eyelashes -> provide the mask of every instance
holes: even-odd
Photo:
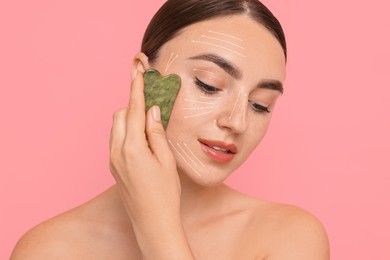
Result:
[[[207,84],[200,80],[199,78],[195,77],[194,82],[198,89],[203,92],[203,94],[210,96],[216,94],[222,90],[210,85]],[[269,107],[264,106],[258,103],[249,100],[249,102],[253,112],[258,113],[270,113]]]
[[[195,83],[200,90],[205,94],[207,95],[211,95],[216,93],[220,90],[203,82],[196,77],[195,78]]]
[[[254,111],[256,112],[265,113],[269,113],[271,112],[268,107],[264,106],[254,102],[250,101],[251,102],[251,106]]]

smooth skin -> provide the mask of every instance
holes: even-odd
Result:
[[[297,207],[252,198],[232,189],[222,181],[241,165],[261,140],[266,131],[271,114],[256,114],[251,110],[252,100],[273,107],[279,94],[273,90],[258,89],[257,83],[265,79],[284,80],[284,64],[283,53],[278,43],[266,29],[245,16],[235,16],[228,19],[215,19],[193,25],[162,48],[160,57],[169,57],[173,49],[181,55],[169,69],[182,77],[183,83],[166,132],[162,127],[159,109],[154,107],[144,114],[143,80],[142,73],[152,67],[163,71],[167,59],[161,58],[154,64],[149,64],[147,57],[141,53],[135,56],[129,106],[115,112],[110,140],[110,170],[117,183],[112,187],[87,203],[42,223],[25,234],[17,244],[11,256],[12,260],[27,259],[202,259],[325,260],[329,259],[329,248],[327,236],[321,223],[309,213]],[[198,118],[188,123],[188,129],[181,129],[183,98],[195,92],[191,76],[194,66],[216,72],[226,84],[220,93],[225,103],[218,107],[213,115]],[[209,27],[222,31],[228,29],[236,36],[246,40],[247,59],[228,53],[220,48],[212,48],[196,45],[192,48],[180,49],[194,35],[200,35]],[[196,140],[200,137],[218,138],[235,144],[239,151],[232,161],[222,165],[211,160],[199,148]],[[175,138],[176,128],[179,133],[179,139],[186,141],[195,154],[207,165],[207,170],[200,171],[201,176],[196,175],[169,146],[168,140]],[[208,50],[220,55],[239,68],[246,74],[240,79],[233,79],[209,62],[188,63],[188,57]],[[232,110],[228,105],[236,96],[225,93],[237,93],[238,90],[249,94],[248,109]]]

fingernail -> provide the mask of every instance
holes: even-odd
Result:
[[[154,121],[158,122],[162,121],[161,120],[160,110],[158,106],[155,106],[151,109],[153,109],[152,112],[152,116]]]

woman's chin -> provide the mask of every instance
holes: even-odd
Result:
[[[230,174],[215,174],[219,171],[210,170],[206,171],[200,171],[200,170],[195,172],[193,169],[181,168],[178,167],[178,172],[183,186],[184,182],[190,182],[198,186],[205,187],[214,187],[220,185],[221,183],[222,185],[225,180]]]

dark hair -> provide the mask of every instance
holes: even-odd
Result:
[[[161,47],[167,42],[175,37],[183,29],[195,23],[210,19],[217,17],[237,15],[247,15],[264,26],[274,35],[281,45],[283,49],[286,60],[287,58],[287,50],[285,36],[282,27],[277,19],[266,6],[257,0],[168,0],[159,10],[154,16],[146,29],[142,43],[141,51],[149,57],[149,62],[153,63],[158,57],[158,53]]]

